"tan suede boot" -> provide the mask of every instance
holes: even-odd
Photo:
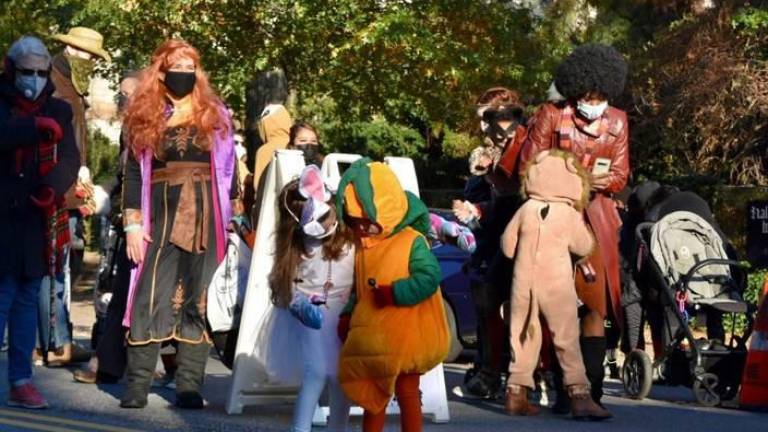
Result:
[[[571,411],[573,419],[581,420],[600,421],[612,418],[612,414],[610,412],[593,401],[590,392],[589,386],[583,385],[575,385],[567,387],[571,398]]]
[[[534,416],[539,414],[539,408],[529,403],[527,395],[528,389],[523,386],[511,385],[507,387],[505,406],[505,409],[509,415],[528,416]]]
[[[54,351],[49,351],[47,358],[47,366],[52,367],[61,367],[66,365],[70,363],[72,358],[72,344],[65,344]]]

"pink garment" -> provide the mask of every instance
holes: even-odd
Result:
[[[230,122],[229,132],[225,137],[216,133],[214,144],[211,153],[211,178],[216,187],[212,188],[215,228],[217,261],[221,262],[224,258],[226,247],[226,227],[232,216],[232,210],[230,198],[232,179],[235,172],[235,149],[230,117],[222,107],[222,112]],[[151,198],[152,152],[146,150],[141,153],[139,162],[142,176],[141,207],[142,216],[145,232],[151,232]],[[143,269],[143,262],[132,268],[126,309],[122,323],[124,327],[130,328],[132,310],[138,281]],[[144,245],[145,253],[149,245],[146,241]]]

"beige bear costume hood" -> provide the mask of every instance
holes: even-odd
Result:
[[[522,190],[523,196],[541,201],[566,203],[572,205],[578,210],[584,209],[589,199],[590,188],[587,172],[576,162],[573,153],[558,150],[548,150],[538,154],[526,168],[522,183]]]

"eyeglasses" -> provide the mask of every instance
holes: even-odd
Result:
[[[48,78],[50,74],[50,70],[44,70],[24,69],[18,69],[18,71],[21,75],[26,76],[32,76],[36,74],[39,77],[44,78]]]

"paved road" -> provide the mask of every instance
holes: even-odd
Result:
[[[164,389],[150,394],[150,406],[142,410],[123,410],[118,407],[118,400],[123,388],[122,384],[93,386],[74,383],[68,369],[35,368],[36,381],[51,402],[53,408],[37,412],[0,408],[0,431],[97,432],[178,431],[284,431],[289,428],[291,405],[281,405],[246,409],[243,415],[229,416],[223,411],[229,382],[229,373],[213,356],[208,367],[208,376],[204,392],[209,405],[205,410],[194,412],[177,410],[172,406],[174,395],[172,390]],[[537,418],[512,418],[503,414],[500,405],[489,403],[471,403],[458,399],[449,393],[450,423],[441,425],[427,424],[425,431],[498,431],[514,430],[537,431],[604,431],[619,430],[623,432],[640,431],[768,431],[768,415],[724,409],[707,409],[694,405],[689,389],[682,388],[655,387],[649,400],[638,402],[620,397],[619,383],[610,382],[605,402],[615,415],[615,419],[604,424],[582,423],[555,416],[548,412]],[[449,389],[460,383],[464,365],[447,365],[446,378]],[[7,383],[0,379],[0,399],[7,397]],[[5,374],[7,359],[4,353],[0,358],[0,370]],[[353,419],[351,430],[360,430],[360,419]],[[393,417],[388,430],[397,430],[397,422]]]
[[[0,378],[0,432],[42,431],[53,432],[221,431],[233,432],[256,431],[287,431],[290,425],[291,405],[248,407],[242,415],[230,416],[225,413],[224,404],[228,393],[230,372],[212,355],[207,368],[207,379],[203,393],[209,406],[203,411],[182,411],[173,407],[174,392],[165,388],[150,394],[150,405],[142,410],[124,410],[117,407],[124,385],[86,385],[73,382],[70,369],[35,368],[35,380],[53,407],[44,411],[29,411],[6,408],[1,404],[7,396],[7,381]],[[426,424],[426,432],[449,431],[461,432],[486,431],[551,431],[596,432],[617,430],[623,432],[643,431],[704,432],[708,431],[745,432],[768,431],[768,415],[722,409],[705,409],[694,404],[690,389],[655,386],[648,400],[640,402],[622,398],[619,383],[609,382],[605,402],[617,418],[602,424],[582,423],[555,416],[546,411],[538,418],[515,418],[504,415],[501,404],[468,402],[454,396],[449,390],[460,383],[466,364],[446,365],[445,374],[448,390],[451,421],[446,424]],[[92,305],[87,291],[73,294],[72,319],[75,325],[75,334],[84,344],[94,320]],[[0,374],[6,374],[7,358],[4,352],[0,357]],[[351,431],[360,431],[360,418],[351,421]],[[398,430],[397,419],[391,418],[388,430]],[[91,257],[90,264],[98,262]]]

